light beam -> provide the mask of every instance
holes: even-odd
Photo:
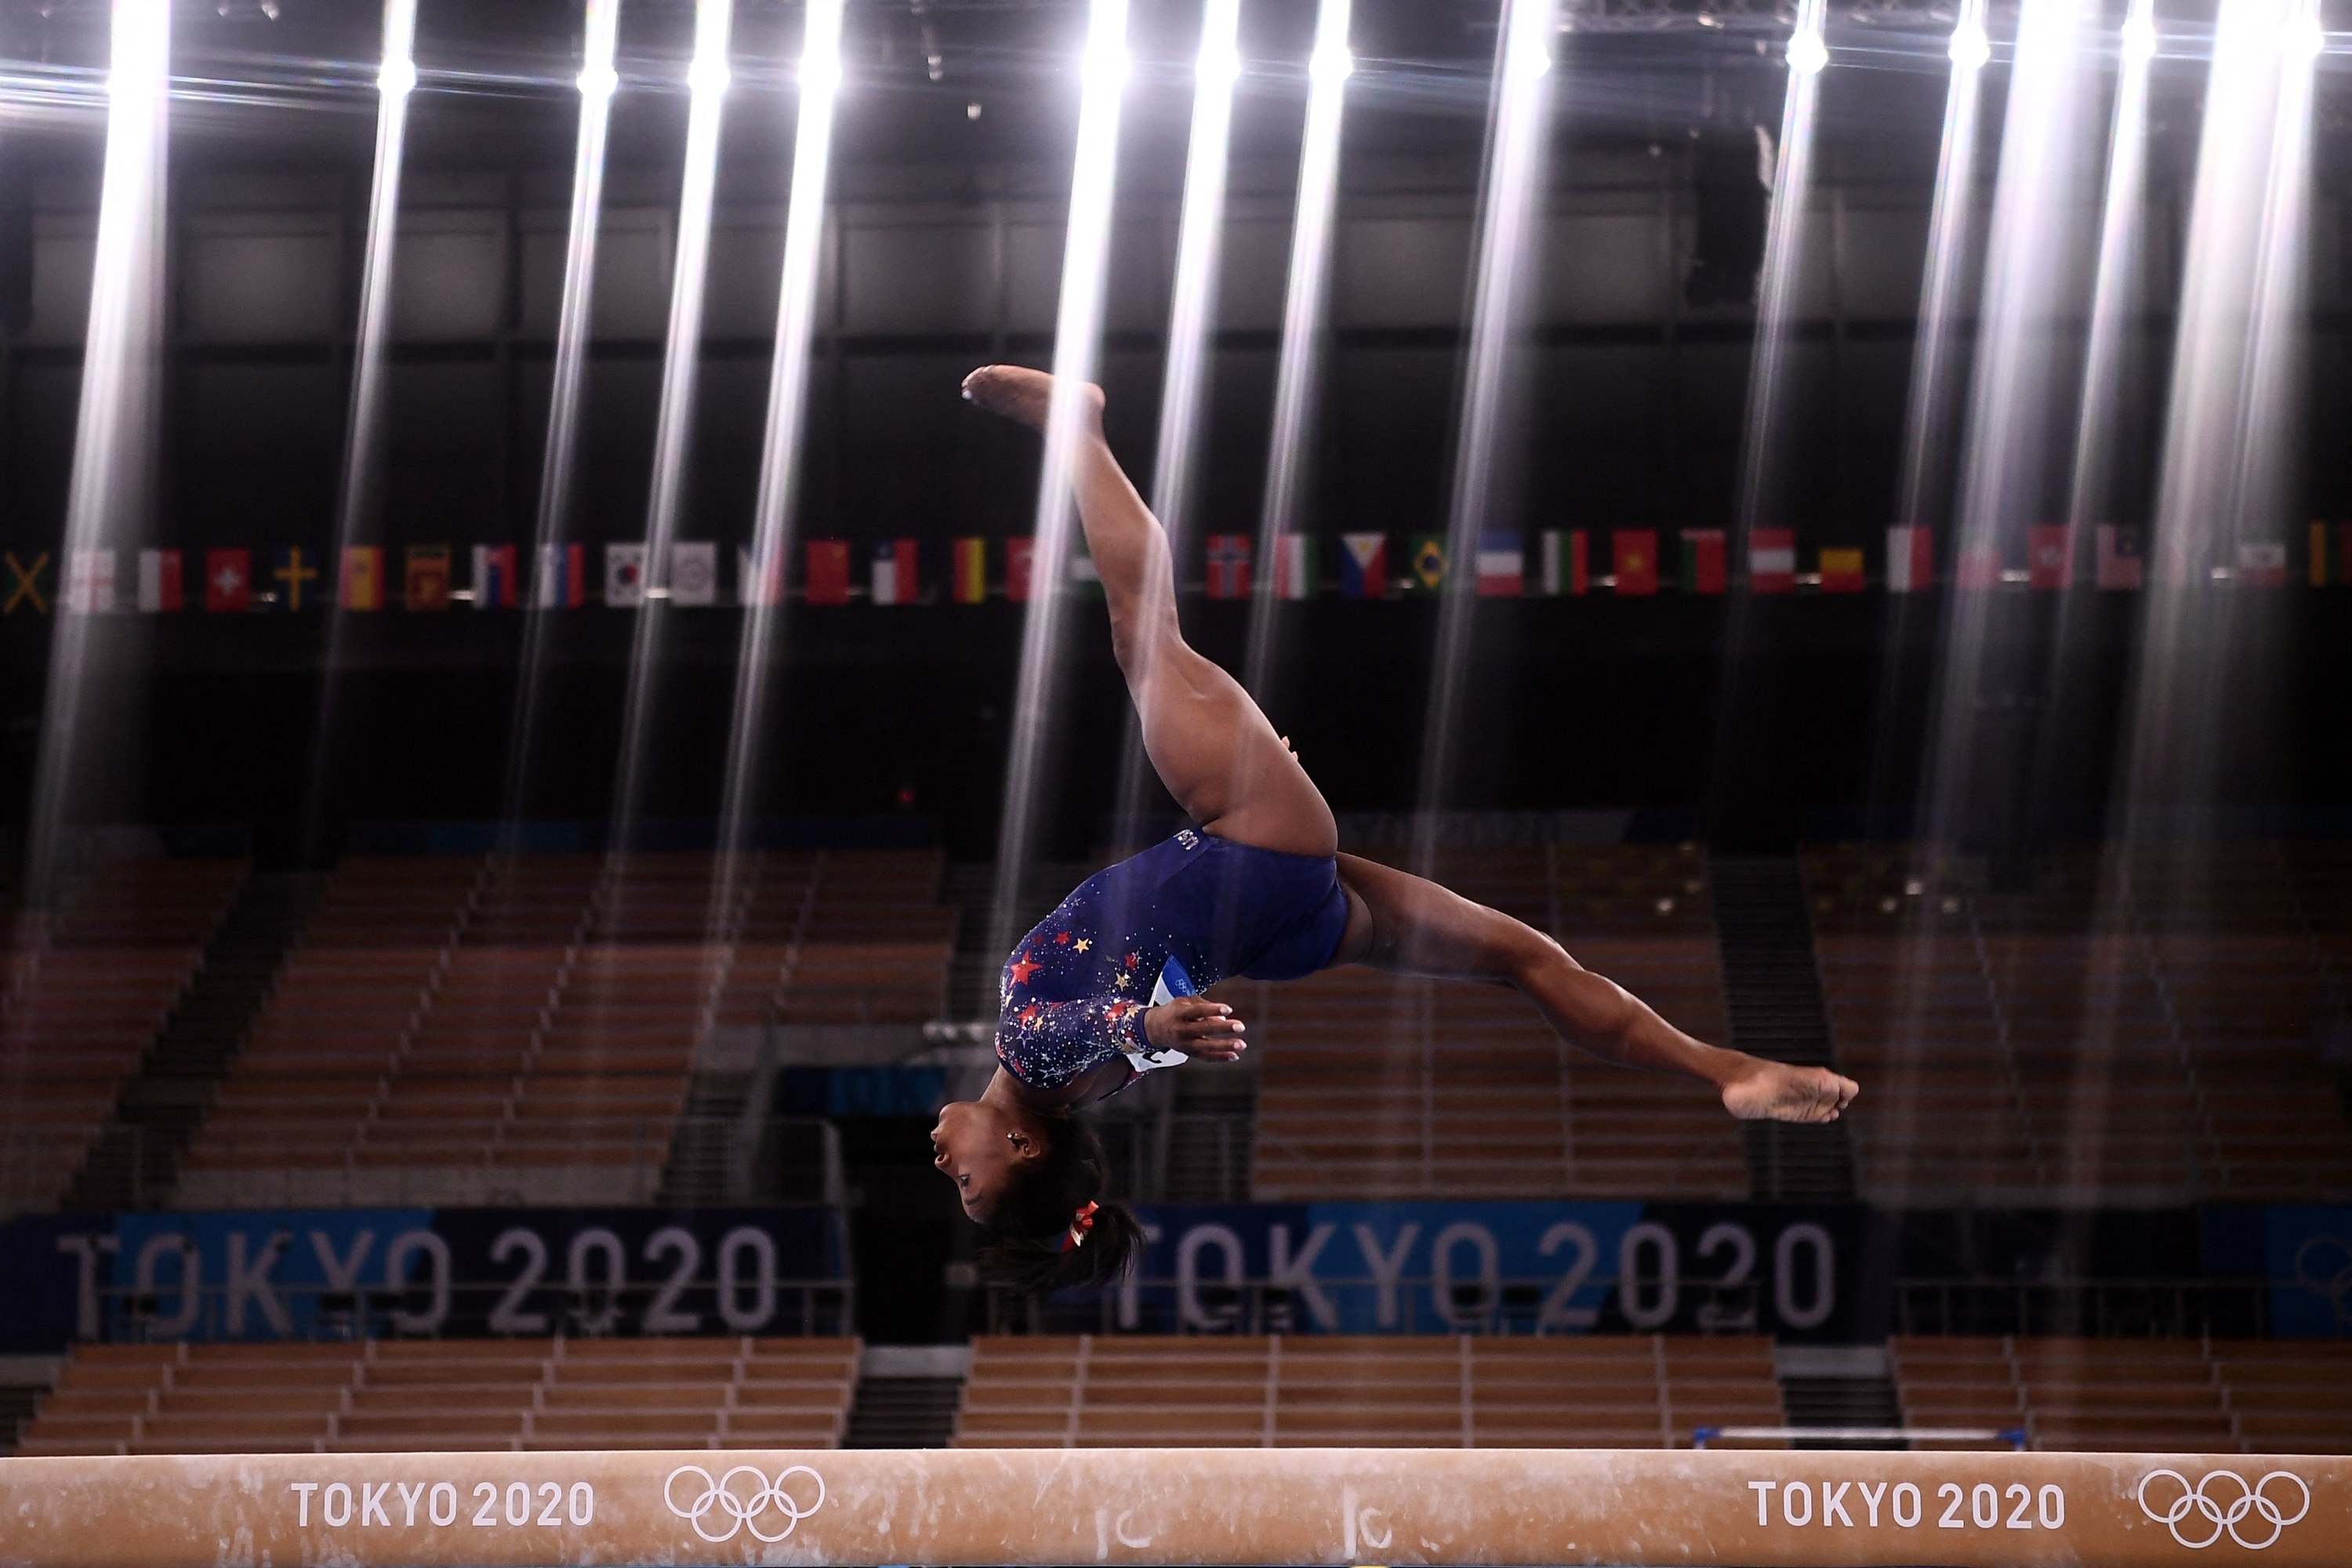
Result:
[[[1024,624],[998,839],[990,952],[1004,952],[1015,937],[1022,872],[1030,854],[1038,814],[1043,756],[1054,705],[1053,677],[1072,503],[1070,468],[1088,417],[1083,387],[1093,379],[1097,359],[1116,184],[1116,166],[1127,58],[1127,0],[1091,0],[1082,67],[1082,91],[1053,353],[1055,388],[1048,416],[1034,526],[1031,597]]]
[[[339,579],[352,551],[381,537],[381,463],[385,424],[386,359],[406,121],[417,75],[413,56],[416,16],[416,0],[384,0],[374,156],[332,554],[328,570],[338,574],[321,670],[307,831],[307,851],[314,858],[322,854],[334,751],[336,707],[350,621]],[[380,561],[379,578],[389,572]]]
[[[1268,700],[1267,684],[1276,654],[1278,570],[1277,552],[1297,522],[1308,474],[1320,373],[1345,89],[1351,70],[1349,0],[1321,0],[1309,64],[1310,85],[1299,163],[1267,471],[1255,553],[1255,581],[1243,682],[1262,703]]]
[[[644,592],[633,632],[606,872],[608,884],[618,890],[641,807],[667,616],[672,547],[685,489],[699,355],[714,189],[727,88],[732,0],[698,0],[692,58],[687,74],[690,94],[677,237],[647,508]]]
[[[1221,259],[1234,94],[1243,66],[1237,45],[1240,0],[1206,0],[1194,69],[1194,90],[1163,372],[1151,503],[1170,539],[1172,562],[1181,564],[1188,556],[1192,489],[1197,477],[1201,426],[1209,382],[1209,345],[1217,313],[1217,273]],[[1157,783],[1142,747],[1139,725],[1129,721],[1122,754],[1115,831],[1123,851],[1141,847],[1133,839]]]
[[[75,438],[57,580],[65,584],[91,552],[137,544],[152,521],[160,384],[171,37],[169,0],[115,0],[111,16],[104,163]],[[129,770],[101,767],[101,749],[111,752],[128,741],[127,725],[85,708],[125,638],[100,631],[98,605],[61,592],[54,620],[27,841],[24,899],[28,910],[49,912],[58,894],[66,817],[90,810],[93,795]]]
[[[1510,457],[1506,437],[1518,416],[1518,355],[1512,342],[1533,277],[1534,231],[1540,222],[1552,116],[1551,54],[1559,23],[1559,0],[1507,0],[1498,34],[1470,310],[1471,314],[1448,513],[1447,558],[1422,743],[1413,866],[1423,876],[1433,870],[1439,818],[1452,783],[1475,604],[1475,554],[1479,534],[1491,520],[1509,514],[1517,495],[1516,475],[1502,472]]]
[[[586,364],[611,100],[618,84],[614,59],[621,0],[587,0],[583,67],[577,79],[579,101],[573,183],[541,470],[530,560],[524,643],[518,676],[515,713],[509,734],[505,836],[511,853],[529,801],[528,787],[536,741],[540,689],[557,611],[566,599],[562,544],[569,527],[576,466],[580,407]]]
[[[796,519],[806,417],[808,370],[824,226],[831,141],[842,75],[840,47],[845,0],[809,0],[798,73],[800,93],[767,411],[748,571],[740,588],[744,605],[709,925],[715,930],[728,929],[742,881],[741,864],[762,758],[776,637],[781,635],[783,608],[780,587]]]

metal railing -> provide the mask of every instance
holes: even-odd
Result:
[[[2272,1282],[2266,1280],[2160,1279],[1998,1280],[1912,1278],[1895,1281],[1895,1332],[1920,1335],[2051,1335],[2093,1337],[2164,1337],[2265,1338],[2270,1333]]]
[[[640,1334],[643,1318],[673,1287],[650,1279],[585,1288],[552,1283],[519,1298],[514,1279],[347,1288],[272,1281],[269,1294],[284,1322],[270,1321],[256,1308],[252,1292],[214,1283],[143,1291],[131,1287],[101,1286],[97,1292],[97,1339],[118,1343],[193,1342],[356,1342],[377,1338],[493,1337],[674,1337]],[[772,1278],[743,1281],[734,1302],[720,1302],[711,1283],[658,1304],[663,1311],[699,1316],[696,1335],[840,1336],[856,1331],[856,1284],[851,1279]],[[771,1303],[763,1314],[746,1314],[740,1300]]]

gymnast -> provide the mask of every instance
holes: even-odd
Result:
[[[1178,625],[1169,539],[1123,473],[1100,431],[1101,390],[1087,385],[1072,479],[1079,519],[1108,600],[1113,644],[1156,773],[1195,826],[1089,878],[1019,942],[1002,972],[994,1076],[978,1100],[946,1104],[931,1134],[935,1165],[957,1185],[963,1210],[994,1238],[982,1258],[991,1276],[1030,1291],[1108,1284],[1141,1247],[1140,1223],[1122,1206],[1101,1202],[1108,1166],[1100,1140],[1073,1111],[1119,1091],[1142,1073],[1192,1058],[1231,1062],[1246,1047],[1244,1020],[1201,993],[1229,976],[1283,982],[1343,964],[1517,988],[1573,1046],[1628,1067],[1682,1074],[1707,1084],[1733,1117],[1799,1122],[1834,1121],[1858,1091],[1854,1081],[1821,1068],[1787,1065],[1707,1045],[1681,1032],[1614,983],[1580,966],[1549,936],[1427,880],[1338,850],[1335,816],[1289,747],[1235,679],[1185,643]],[[982,408],[1044,430],[1054,381],[1037,370],[992,364],[967,377],[963,395]]]

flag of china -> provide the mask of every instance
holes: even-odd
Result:
[[[215,549],[207,550],[204,605],[207,612],[245,612],[251,608],[251,554],[247,549]]]
[[[1655,595],[1658,589],[1657,532],[1654,530],[1617,530],[1612,531],[1613,571],[1615,577],[1615,593],[1620,595]]]
[[[813,539],[806,542],[804,595],[808,605],[840,605],[848,603],[850,569],[849,542],[840,539]]]

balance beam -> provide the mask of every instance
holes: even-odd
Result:
[[[1027,1449],[940,1451],[678,1451],[0,1458],[0,1563],[55,1568],[676,1568],[688,1564],[1606,1564],[1833,1568],[1913,1564],[2153,1568],[2259,1560],[2267,1568],[2337,1568],[2352,1561],[2352,1458],[1974,1453],[1336,1449]]]

